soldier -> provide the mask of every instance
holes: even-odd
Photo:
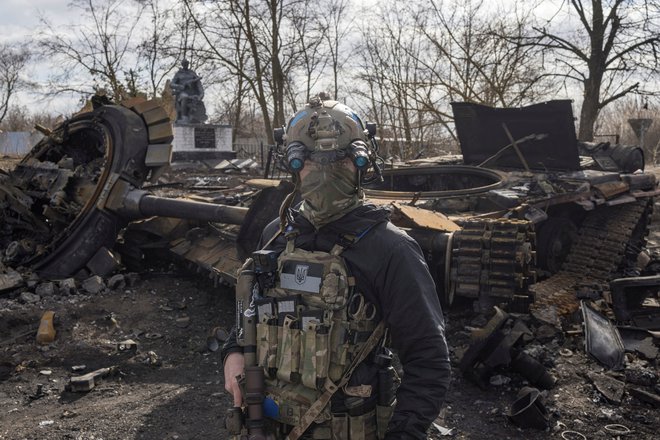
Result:
[[[365,203],[361,184],[380,174],[372,123],[369,130],[352,110],[321,93],[290,119],[283,137],[285,161],[303,201],[296,210],[283,205],[281,217],[266,227],[262,236],[263,247],[243,266],[237,285],[237,326],[223,348],[225,388],[233,397],[235,407],[229,412],[228,427],[235,439],[329,439],[364,440],[425,439],[427,429],[438,414],[451,378],[443,317],[433,281],[418,244],[389,221],[389,210]],[[393,368],[390,347],[395,348],[403,370],[401,379]],[[242,413],[238,408],[245,408],[246,420],[240,424]]]
[[[201,78],[193,70],[189,69],[189,61],[185,59],[181,62],[182,68],[178,70],[170,83],[172,91],[176,98],[175,104],[176,114],[176,122],[189,123],[203,123],[207,118],[205,108],[202,100],[204,96],[204,91],[201,82]]]

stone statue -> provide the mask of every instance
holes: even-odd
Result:
[[[207,118],[205,107],[203,101],[204,93],[200,78],[194,71],[189,68],[189,61],[185,59],[181,63],[182,67],[174,76],[170,84],[175,100],[176,118],[175,122],[180,123],[203,123]]]

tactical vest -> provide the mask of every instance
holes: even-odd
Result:
[[[278,411],[271,417],[278,423],[298,427],[311,406],[319,400],[329,379],[334,384],[340,383],[359,355],[363,359],[366,352],[372,349],[365,344],[378,325],[375,305],[370,304],[355,288],[355,282],[341,254],[346,247],[337,243],[330,252],[310,251],[294,248],[296,232],[287,234],[287,248],[277,257],[277,271],[270,281],[257,283],[259,292],[254,297],[253,305],[256,313],[256,363],[264,369],[266,377],[266,397],[277,403]],[[349,440],[375,440],[383,437],[395,402],[388,402],[387,407],[372,407],[351,413],[333,414],[330,404],[326,404],[316,417],[303,438]],[[344,387],[343,393],[358,400],[371,396],[377,390],[371,390],[371,386]]]

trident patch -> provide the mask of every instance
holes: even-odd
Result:
[[[304,284],[307,278],[307,275],[309,267],[308,265],[300,265],[300,264],[296,266],[295,273],[295,279],[296,283],[300,285]]]

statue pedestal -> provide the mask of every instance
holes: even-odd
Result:
[[[174,136],[172,157],[174,161],[209,160],[215,160],[234,159],[237,155],[232,149],[232,127],[229,125],[205,124],[186,124],[174,123],[173,128]]]

